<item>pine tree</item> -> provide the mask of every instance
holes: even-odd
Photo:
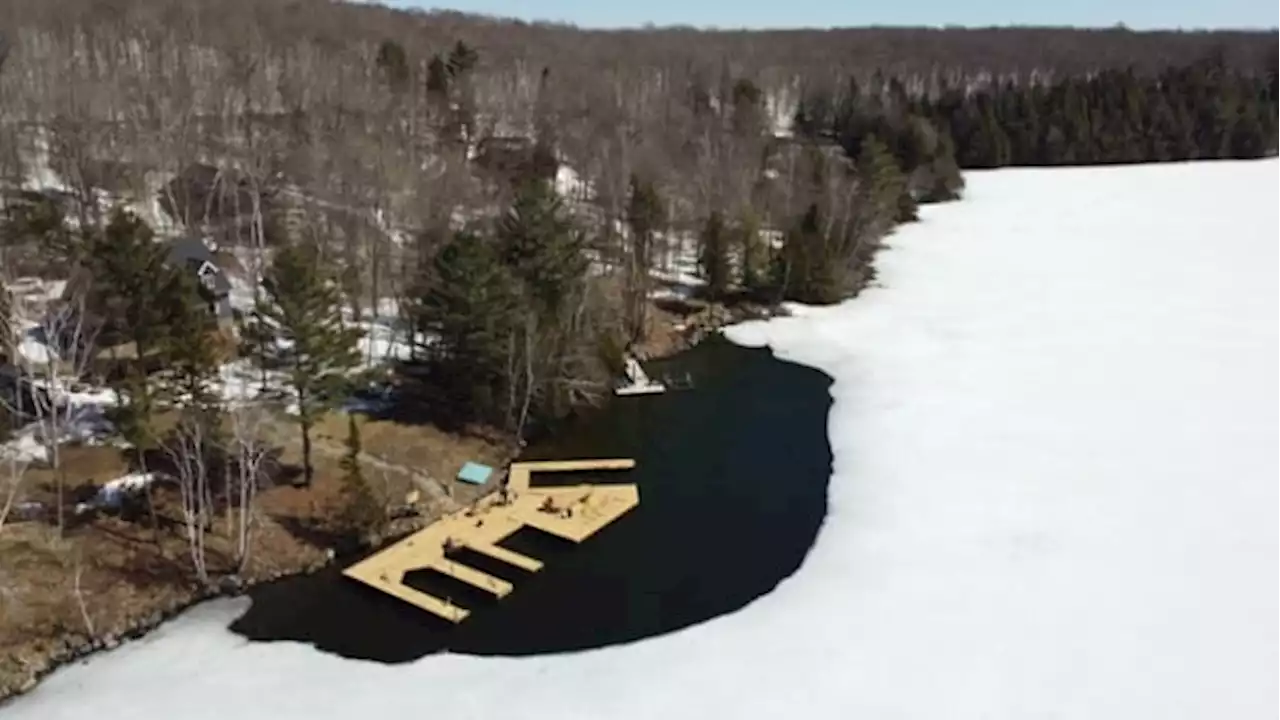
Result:
[[[450,51],[446,64],[451,78],[457,78],[471,71],[478,62],[478,55],[475,50],[459,39]]]
[[[1250,159],[1263,157],[1267,152],[1267,140],[1264,125],[1260,118],[1256,105],[1248,103],[1233,123],[1228,141],[1228,156],[1237,159]]]
[[[97,317],[90,322],[100,322],[99,344],[112,344],[121,351],[116,358],[120,364],[110,376],[110,385],[122,401],[107,414],[122,437],[134,447],[138,464],[143,464],[147,451],[158,446],[156,411],[163,406],[209,406],[212,402],[212,384],[218,368],[211,335],[212,319],[198,284],[187,268],[171,264],[166,244],[154,242],[152,232],[143,220],[119,208],[113,210],[104,229],[92,231],[84,241],[83,266],[91,282],[87,305]],[[151,368],[161,369],[153,378]]]
[[[713,210],[709,216],[701,234],[701,245],[699,257],[699,264],[706,283],[707,296],[711,299],[718,299],[723,297],[729,289],[729,231],[719,210]]]
[[[17,333],[18,329],[14,317],[14,302],[12,293],[5,287],[0,284],[0,364],[13,362],[14,358],[8,356],[10,349],[16,345]]]
[[[825,304],[843,299],[846,289],[840,284],[838,266],[849,259],[834,255],[831,244],[823,233],[821,212],[818,204],[812,203],[794,226],[786,235],[778,263],[775,267],[776,283],[785,299],[806,303]]]
[[[13,296],[7,288],[0,286],[0,365],[14,362],[15,359],[9,356],[10,349],[16,347],[17,329],[13,315]],[[0,442],[9,441],[16,424],[16,419],[13,414],[15,410],[4,400],[17,401],[16,394],[22,391],[14,383],[12,386],[0,385]],[[10,386],[14,395],[8,398],[3,397],[10,393]]]
[[[167,338],[179,308],[173,305],[179,276],[187,269],[174,267],[169,261],[169,251],[165,244],[155,242],[150,228],[138,216],[118,208],[112,212],[104,230],[89,237],[84,257],[86,273],[92,280],[88,305],[101,319],[104,328],[98,340],[113,339],[117,342],[132,342],[139,363],[149,358]]]
[[[903,195],[907,194],[905,178],[896,161],[883,142],[876,135],[869,135],[863,141],[857,164],[858,174],[863,184],[861,192],[879,220],[877,224],[884,225],[884,221],[900,217],[903,212]],[[914,203],[910,203],[909,210],[914,214]]]
[[[565,215],[561,200],[547,182],[532,180],[521,185],[510,209],[498,224],[497,239],[503,261],[524,286],[537,311],[544,320],[555,320],[564,301],[585,278],[588,264],[584,251],[584,239]]]
[[[748,292],[754,292],[763,288],[766,283],[770,248],[761,236],[759,221],[754,213],[748,211],[743,214],[738,224],[737,233],[738,246],[741,259],[740,264],[741,285]]]
[[[475,129],[476,113],[471,81],[472,71],[478,63],[478,53],[461,41],[458,41],[450,52],[445,62],[448,78],[451,125],[448,135],[462,139],[467,142],[473,141],[476,135]]]
[[[442,388],[461,417],[495,419],[510,340],[520,323],[522,305],[516,279],[493,244],[471,232],[457,232],[437,252],[416,291],[416,301],[411,311],[418,326],[435,333],[438,339],[433,347],[435,368],[445,381]]]
[[[277,251],[262,283],[265,292],[255,308],[253,321],[258,327],[249,337],[260,339],[270,338],[269,346],[253,355],[264,358],[273,356],[285,372],[285,382],[298,406],[298,419],[301,432],[304,468],[303,483],[309,485],[314,477],[310,431],[318,417],[338,400],[350,383],[350,374],[359,364],[358,342],[361,332],[344,324],[342,313],[342,295],[337,275],[321,258],[318,248],[308,245],[288,245]]]
[[[389,39],[383,41],[379,47],[375,62],[386,83],[393,93],[401,93],[408,88],[411,73],[406,52],[400,44]]]
[[[218,401],[214,385],[219,377],[220,356],[216,323],[196,278],[191,274],[178,272],[169,277],[163,289],[167,297],[163,300],[171,310],[167,334],[160,347],[162,389],[169,401],[180,406],[208,409],[214,407]]]
[[[648,296],[653,245],[657,234],[666,222],[666,210],[654,183],[634,175],[631,179],[627,221],[631,231],[631,251],[627,260],[628,270],[626,276],[626,314],[629,340],[635,341],[643,338],[647,327]]]
[[[442,109],[446,109],[449,103],[450,79],[448,66],[440,54],[435,54],[428,63],[425,85],[426,93],[429,100]]]
[[[53,259],[69,267],[78,265],[82,261],[85,247],[81,236],[71,231],[66,224],[62,209],[55,200],[38,192],[22,190],[5,203],[5,217],[0,233],[0,238],[13,243],[33,242],[50,253]]]
[[[136,467],[145,469],[147,454],[158,447],[159,437],[156,413],[160,406],[155,385],[136,362],[125,367],[124,374],[117,377],[110,385],[122,401],[108,408],[106,416],[116,431],[132,450]]]
[[[348,432],[345,451],[340,463],[343,473],[340,491],[341,506],[337,514],[345,531],[357,537],[362,537],[376,530],[385,519],[384,505],[379,499],[363,473],[361,465],[362,443],[359,426],[354,415],[348,415]]]

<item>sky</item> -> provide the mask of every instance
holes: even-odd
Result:
[[[854,0],[792,0],[769,2],[758,0],[645,0],[637,3],[618,0],[381,0],[381,4],[400,7],[441,8],[531,20],[561,21],[592,28],[634,27],[646,24],[733,28],[862,26],[869,25],[963,25],[967,26],[1032,25],[1107,27],[1122,23],[1133,29],[1174,28],[1274,28],[1280,25],[1280,9],[1269,0],[1061,0],[1055,3],[1030,0],[918,0],[910,2],[858,2]]]

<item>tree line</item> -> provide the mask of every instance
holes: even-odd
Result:
[[[362,381],[358,324],[391,302],[414,356],[396,368],[397,385],[458,421],[500,427],[513,437],[606,395],[625,348],[652,331],[656,286],[693,256],[704,302],[835,302],[859,292],[873,277],[875,252],[897,224],[916,220],[918,204],[959,199],[963,168],[1264,156],[1276,152],[1275,33],[1147,33],[1021,29],[707,33],[677,29],[608,33],[304,0],[218,3],[116,2],[109,16],[78,0],[7,3],[0,16],[10,48],[0,67],[0,174],[12,181],[53,170],[66,186],[60,197],[7,192],[2,248],[6,270],[68,279],[71,375],[100,375],[123,399],[112,418],[142,465],[164,457],[183,479],[183,507],[194,549],[215,508],[241,494],[263,445],[244,430],[252,424],[218,392],[224,360],[239,355],[291,404],[303,446],[303,483],[312,478],[311,433],[319,417]],[[230,336],[213,321],[200,283],[168,262],[161,239],[197,233],[237,258],[254,298]],[[371,515],[358,462],[361,443],[353,426],[345,466],[355,516]],[[15,356],[17,330],[6,325],[4,353]],[[101,347],[126,348],[103,363]],[[50,428],[53,464],[59,433]]]
[[[808,137],[833,139],[855,154],[862,138],[892,127],[896,115],[924,117],[949,138],[957,164],[963,168],[1105,164],[1210,159],[1248,159],[1275,155],[1277,136],[1277,88],[1274,56],[1269,67],[1235,68],[1226,65],[1221,55],[1213,53],[1185,64],[1166,67],[1155,75],[1140,75],[1132,68],[1102,70],[1092,75],[1026,84],[1008,82],[978,87],[947,87],[935,96],[911,95],[898,80],[878,77],[874,83],[861,84],[853,78],[843,96],[815,92],[801,101],[797,114],[797,128]],[[900,158],[914,158],[916,150],[909,143],[896,146]]]

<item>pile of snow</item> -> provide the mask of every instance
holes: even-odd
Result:
[[[834,458],[828,516],[813,549],[798,573],[740,612],[661,638],[591,652],[529,658],[480,658],[445,654],[394,667],[346,660],[294,643],[247,644],[223,627],[244,601],[207,604],[143,641],[61,671],[5,709],[11,720],[104,717],[165,718],[180,703],[184,718],[338,718],[419,713],[460,719],[510,716],[558,718],[1011,718],[1274,718],[1277,714],[1277,454],[1277,226],[1278,164],[1269,161],[1100,169],[1022,170],[970,174],[966,201],[922,210],[923,223],[903,228],[879,261],[882,283],[853,302],[729,330],[739,343],[771,345],[782,357],[822,368],[835,378],[829,430]],[[157,702],[138,703],[138,677],[162,695]]]
[[[69,443],[98,444],[113,434],[114,428],[106,416],[107,410],[119,402],[113,390],[76,385],[64,378],[52,378],[33,378],[28,381],[32,386],[46,395],[49,406],[44,410],[55,409],[46,416],[55,420],[47,422],[31,422],[15,431],[12,438],[0,445],[0,458],[15,457],[24,462],[49,462],[49,447],[54,439],[60,445]],[[50,437],[50,432],[56,433],[56,438]]]
[[[140,492],[157,481],[162,477],[159,473],[150,472],[146,473],[135,472],[111,480],[103,484],[93,498],[88,501],[77,504],[75,512],[80,513],[93,509],[106,509],[118,507],[126,496]]]
[[[20,338],[17,350],[22,359],[33,365],[45,365],[59,362],[60,358],[56,350],[47,343],[43,331],[38,325],[32,324],[20,330]]]

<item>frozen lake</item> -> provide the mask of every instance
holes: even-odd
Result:
[[[924,222],[901,230],[880,260],[882,284],[851,303],[733,329],[731,338],[746,345],[770,344],[780,357],[821,369],[835,379],[829,433],[833,458],[827,518],[799,572],[741,611],[658,638],[583,653],[516,658],[435,655],[397,666],[353,661],[297,643],[250,644],[225,629],[244,605],[227,601],[202,607],[142,641],[56,674],[3,712],[14,719],[107,718],[372,718],[385,711],[448,718],[973,718],[1233,718],[1275,718],[1278,710],[1278,465],[1280,335],[1278,309],[1278,163],[1271,161],[971,173],[965,201],[923,211]]]

